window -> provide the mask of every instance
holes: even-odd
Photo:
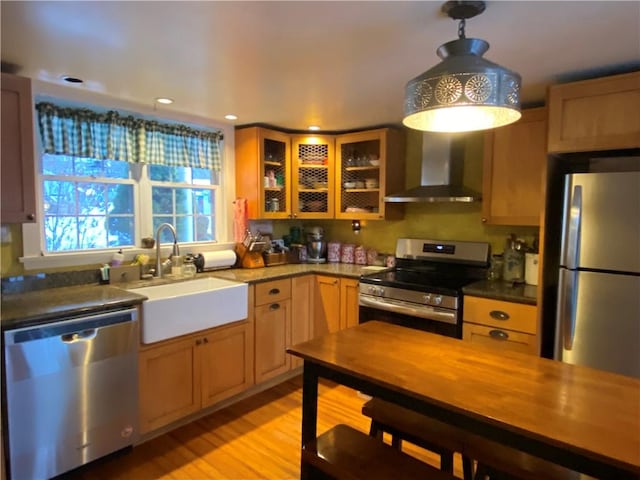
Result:
[[[166,222],[175,225],[179,240],[189,242],[214,240],[216,236],[215,227],[215,187],[218,183],[216,172],[200,168],[182,167],[171,167],[153,165],[149,166],[152,189],[152,203],[153,231],[161,224]],[[166,242],[173,241],[169,231],[163,231],[161,241]]]
[[[127,162],[104,160],[45,154],[42,159],[42,197],[44,218],[43,222],[45,245],[45,251],[50,252],[131,246],[135,245],[134,188],[133,182],[130,178],[130,168]]]
[[[40,222],[32,228],[28,225],[25,236],[25,259],[34,266],[37,254],[70,254],[97,255],[118,248],[136,248],[142,237],[153,235],[160,224],[167,222],[175,225],[180,243],[219,241],[219,233],[225,234],[227,228],[220,215],[223,195],[220,188],[222,176],[222,132],[214,129],[194,128],[185,124],[165,123],[130,115],[124,116],[115,111],[100,112],[82,108],[61,107],[47,102],[36,103],[42,150],[39,165]],[[161,243],[174,241],[165,230]],[[32,239],[36,229],[38,239]],[[79,264],[77,259],[70,264]]]

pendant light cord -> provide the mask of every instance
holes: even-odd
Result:
[[[458,36],[460,39],[464,39],[466,38],[465,33],[466,20],[464,18],[460,20],[458,28]]]

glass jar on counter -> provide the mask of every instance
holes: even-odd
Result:
[[[487,272],[487,279],[492,281],[496,281],[501,279],[503,274],[504,263],[503,254],[494,254],[491,258],[489,268]]]

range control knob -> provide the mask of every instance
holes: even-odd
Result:
[[[440,305],[442,302],[442,296],[438,295],[435,297],[434,297],[433,301],[435,304],[436,305]]]

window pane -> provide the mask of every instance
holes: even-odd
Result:
[[[102,216],[84,216],[78,218],[78,248],[82,249],[97,248],[107,248],[107,232],[105,226],[106,217]]]
[[[105,188],[105,184],[99,183],[92,183],[78,182],[77,186],[78,198],[78,203],[79,213],[84,214],[98,215],[99,214],[106,214]]]
[[[72,250],[78,248],[77,239],[77,222],[76,217],[63,217],[45,216],[44,226],[45,232],[45,240],[47,251],[53,251]]]
[[[73,159],[70,157],[58,155],[52,155],[44,154],[42,160],[42,173],[46,175],[73,175]]]
[[[212,174],[211,170],[199,168],[192,168],[193,178],[193,184],[202,185],[208,185],[212,184]]]
[[[154,215],[159,214],[173,214],[173,188],[157,187],[152,187],[152,212]]]
[[[43,183],[44,210],[45,214],[57,215],[76,214],[76,194],[74,182],[60,181],[53,181],[45,180]]]
[[[196,213],[200,214],[211,215],[213,212],[212,208],[213,196],[213,191],[209,190],[199,189],[194,189],[193,192],[196,204]]]
[[[181,217],[177,217],[176,227],[178,238],[180,242],[194,242],[194,217],[190,216],[183,216]]]
[[[163,166],[159,165],[149,165],[149,173],[151,181],[164,181],[169,182],[173,181],[172,167]]]
[[[155,237],[155,233],[158,227],[163,223],[168,223],[173,225],[174,221],[172,216],[163,216],[155,217],[154,215],[153,221],[153,225],[154,239]],[[173,236],[169,229],[165,228],[161,233],[160,238],[160,243],[173,243],[174,241]],[[178,237],[180,242],[180,237]]]
[[[95,159],[87,158],[75,158],[75,171],[76,175],[81,176],[86,176],[103,177],[103,161]]]
[[[104,176],[108,178],[128,179],[130,177],[129,162],[110,160],[104,160]]]
[[[110,185],[107,187],[108,203],[108,212],[114,214],[132,214],[134,205],[133,192],[133,185]]]
[[[134,245],[134,221],[133,217],[109,217],[108,222],[108,247],[126,246],[130,246]]]
[[[192,190],[187,188],[176,189],[176,214],[193,214]]]
[[[208,241],[213,239],[211,228],[212,220],[209,216],[196,216],[196,230],[195,241]]]

